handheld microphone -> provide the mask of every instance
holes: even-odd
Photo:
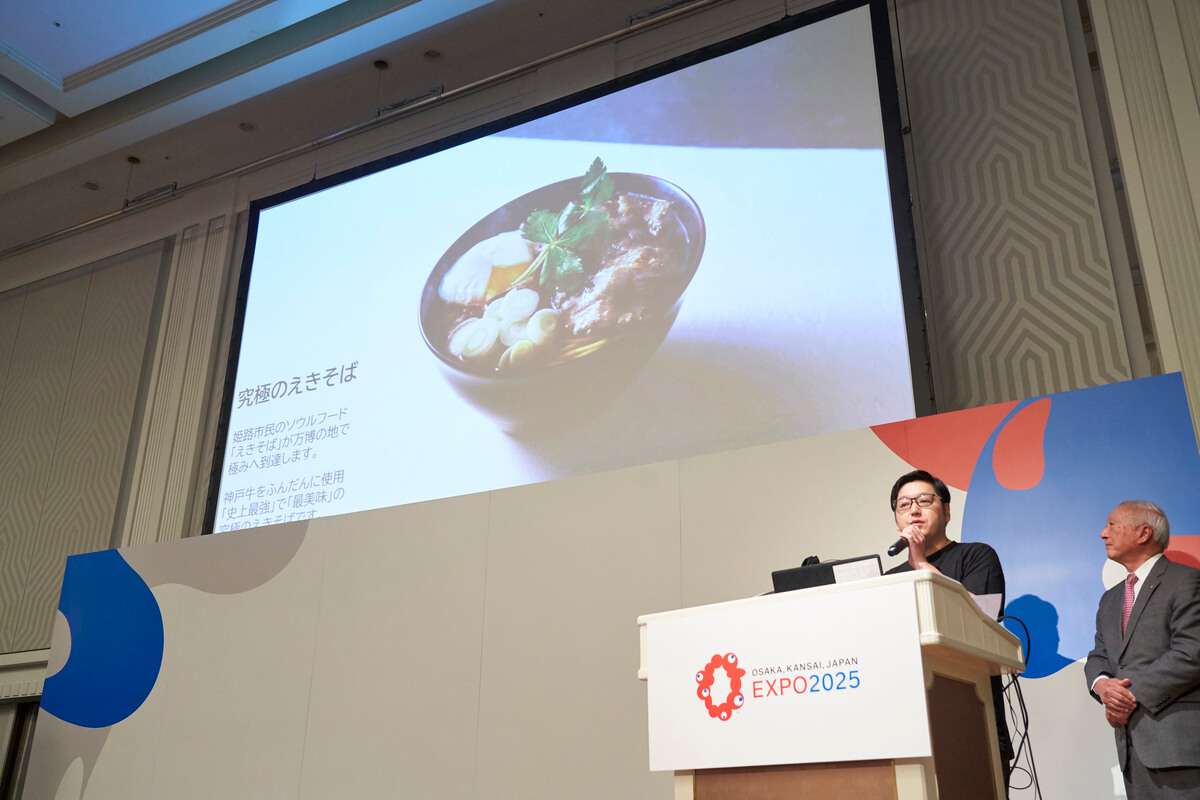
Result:
[[[908,547],[908,540],[903,537],[899,539],[888,548],[887,553],[890,556],[895,556],[897,555]]]

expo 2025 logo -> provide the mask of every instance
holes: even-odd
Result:
[[[709,716],[724,721],[729,720],[734,710],[740,708],[744,702],[744,697],[741,691],[741,679],[745,671],[737,666],[737,656],[733,653],[728,653],[723,656],[714,654],[703,670],[696,673],[697,689],[697,696],[704,701]],[[729,684],[729,692],[724,701],[719,704],[713,702],[712,690],[718,668],[723,669]]]

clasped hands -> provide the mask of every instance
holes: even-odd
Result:
[[[1130,684],[1130,679],[1102,678],[1096,682],[1094,689],[1105,708],[1105,717],[1111,727],[1127,724],[1138,703],[1137,699],[1128,688]]]

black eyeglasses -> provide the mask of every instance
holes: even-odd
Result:
[[[918,507],[925,508],[931,506],[938,498],[936,494],[928,493],[923,493],[913,497],[909,497],[899,498],[896,503],[895,510],[898,512],[908,511],[915,503]]]

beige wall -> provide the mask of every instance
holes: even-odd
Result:
[[[150,696],[130,717],[108,728],[82,728],[42,714],[27,787],[34,797],[139,798],[283,797],[296,798],[669,798],[671,776],[648,771],[646,685],[638,682],[638,615],[757,595],[771,588],[770,572],[814,555],[828,560],[880,552],[896,537],[885,491],[907,466],[866,429],[405,506],[128,549],[121,554],[153,591],[166,628],[162,667]],[[1116,752],[1100,709],[1085,690],[1081,661],[1049,677],[1024,682],[1042,797],[1110,797]],[[69,650],[66,635],[54,641],[57,659]],[[969,493],[954,491],[954,508],[965,509]],[[957,512],[948,533],[960,539]],[[903,559],[883,558],[885,569]]]
[[[154,590],[166,629],[164,659],[155,689],[132,717],[107,729],[78,728],[42,714],[27,791],[50,798],[86,775],[88,798],[217,797],[648,798],[670,797],[671,775],[648,772],[645,685],[638,681],[638,615],[767,592],[771,570],[815,554],[831,559],[879,551],[895,537],[885,489],[906,466],[867,429],[387,509],[125,550],[123,555]],[[877,487],[867,503],[861,487]]]

